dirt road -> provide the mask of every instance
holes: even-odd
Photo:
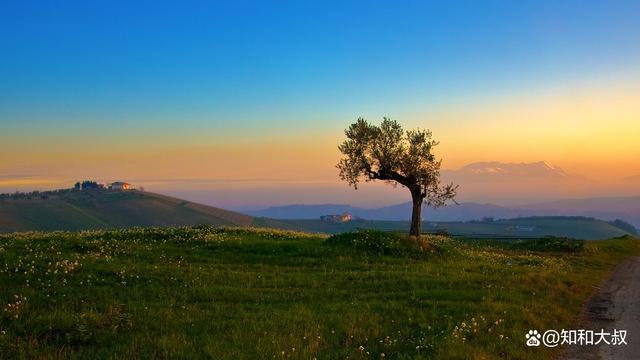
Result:
[[[570,359],[597,359],[606,360],[613,359],[617,360],[640,359],[640,257],[634,257],[617,266],[610,278],[604,283],[598,293],[591,298],[587,306],[581,328],[600,331],[602,328],[611,333],[614,329],[627,331],[626,339],[627,345],[621,345],[613,346],[602,343],[595,346],[569,346],[563,358]]]

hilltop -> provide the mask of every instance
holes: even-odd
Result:
[[[244,214],[204,205],[154,193],[132,190],[124,191],[100,189],[81,191],[67,190],[49,193],[45,196],[31,196],[3,197],[0,201],[0,232],[31,231],[106,229],[113,228],[146,227],[162,227],[205,224],[219,226],[250,226],[255,225],[256,218]]]

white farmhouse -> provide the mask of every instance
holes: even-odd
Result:
[[[114,182],[110,184],[109,188],[115,190],[128,190],[132,189],[132,188],[131,184],[124,182]]]

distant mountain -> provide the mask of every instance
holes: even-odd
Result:
[[[124,228],[138,226],[155,226],[160,227],[203,224],[233,226],[265,225],[265,221],[247,215],[148,192],[129,191],[90,190],[92,191],[66,191],[50,195],[25,196],[13,199],[9,198],[0,198],[0,232],[64,230],[78,230],[112,228]],[[277,222],[267,225],[277,226]]]
[[[442,179],[446,182],[452,182],[460,186],[459,195],[464,198],[471,199],[477,203],[479,198],[487,202],[495,202],[516,201],[520,203],[527,203],[537,201],[548,201],[565,197],[580,197],[593,192],[595,183],[583,177],[567,173],[562,168],[544,161],[524,163],[508,163],[491,161],[472,163],[455,170],[442,170]]]
[[[559,167],[550,164],[544,161],[539,162],[525,163],[480,162],[473,163],[456,170],[450,170],[445,172],[449,175],[454,175],[460,177],[497,180],[498,179],[506,179],[510,180],[515,178],[528,179],[565,179],[570,177],[566,172]]]
[[[476,220],[488,217],[503,219],[527,216],[586,216],[610,221],[617,219],[622,219],[640,228],[640,197],[612,197],[610,198],[595,198],[564,200],[510,207],[469,202],[437,209],[432,209],[425,206],[423,212],[426,221],[463,221]],[[411,202],[379,208],[369,209],[337,204],[313,205],[293,205],[269,208],[257,211],[247,212],[253,215],[281,219],[318,219],[321,215],[338,214],[345,212],[369,220],[409,220],[411,215]]]

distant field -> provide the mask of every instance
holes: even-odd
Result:
[[[640,253],[638,241],[631,238],[586,242],[519,242],[463,241],[431,236],[425,251],[390,234],[361,234],[352,241],[349,234],[330,241],[323,236],[272,230],[198,228],[35,233],[0,235],[0,300],[4,304],[0,312],[0,352],[2,358],[202,358],[225,359],[288,358],[297,359],[390,358],[394,359],[513,358],[527,359],[554,358],[561,349],[526,348],[523,335],[530,329],[571,328],[585,300],[613,266],[629,255]]]
[[[612,238],[632,234],[608,222],[589,218],[559,217],[532,217],[506,220],[498,220],[491,222],[431,222],[427,221],[423,223],[423,231],[432,233],[445,232],[456,236],[477,237],[538,238],[548,236],[566,237],[591,240]],[[350,231],[363,228],[393,231],[408,231],[410,222],[396,221],[358,220],[345,223],[334,223],[317,220],[302,220],[298,219],[286,220],[278,219],[278,222],[288,225],[293,229],[332,234]]]
[[[243,214],[198,204],[183,200],[148,192],[130,191],[89,190],[85,191],[69,191],[43,199],[37,196],[26,198],[0,200],[0,232],[30,231],[106,229],[153,226],[178,226],[203,224],[225,226],[248,226],[253,225],[254,218]]]

